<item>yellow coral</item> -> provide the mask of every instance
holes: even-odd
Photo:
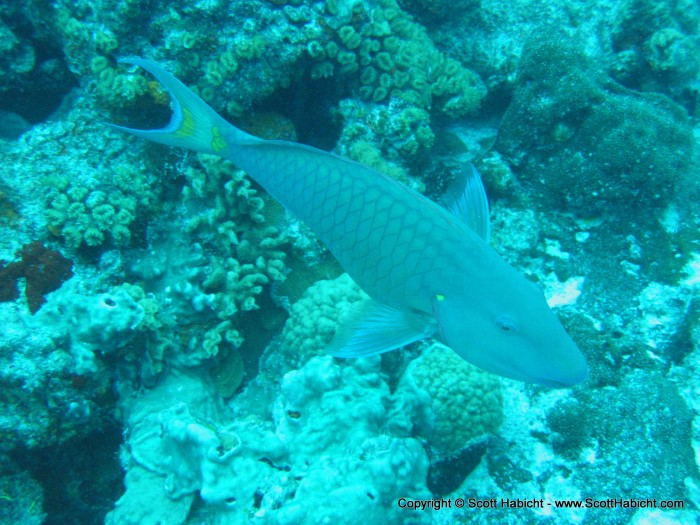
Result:
[[[281,351],[300,366],[314,356],[321,355],[332,338],[341,318],[350,312],[352,304],[368,297],[346,273],[334,280],[322,280],[311,286],[293,306],[281,337]]]
[[[465,361],[446,346],[439,344],[434,344],[418,359],[411,364],[406,373],[407,379],[426,392],[432,401],[431,406],[434,417],[433,427],[426,436],[433,447],[440,451],[448,453],[456,451],[485,435],[496,430],[500,426],[502,419],[502,396],[499,379],[495,376],[479,369]]]

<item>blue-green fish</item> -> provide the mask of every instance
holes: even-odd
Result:
[[[327,246],[347,272],[370,297],[339,330],[331,346],[336,356],[357,357],[382,353],[434,335],[474,365],[512,379],[554,386],[569,386],[585,380],[588,369],[584,358],[547,304],[541,290],[510,266],[488,245],[488,205],[481,180],[470,164],[466,169],[458,192],[452,187],[449,210],[390,178],[358,163],[308,146],[280,140],[264,140],[243,132],[226,121],[181,82],[154,63],[136,57],[121,61],[142,67],[155,76],[169,91],[173,113],[168,126],[153,131],[112,126],[142,138],[224,157],[243,169],[277,200],[309,226]]]

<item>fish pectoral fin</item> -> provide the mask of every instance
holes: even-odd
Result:
[[[479,173],[471,163],[467,163],[449,186],[441,198],[443,206],[484,240],[488,243],[490,235],[490,223],[488,199]]]
[[[360,303],[345,322],[341,324],[326,351],[336,357],[347,358],[372,356],[393,350],[432,335],[435,330],[435,323],[433,318],[424,314],[400,310],[369,299]]]

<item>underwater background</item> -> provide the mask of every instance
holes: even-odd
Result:
[[[1,524],[424,524],[471,523],[694,524],[700,520],[700,214],[699,199],[700,4],[694,0],[327,0],[5,0],[0,3],[0,511]],[[590,378],[573,388],[555,389],[503,379],[473,367],[431,339],[379,357],[337,360],[324,353],[339,322],[363,295],[314,235],[228,160],[147,143],[107,127],[106,122],[155,129],[169,121],[169,98],[150,74],[116,60],[129,55],[147,58],[168,69],[230,121],[256,136],[300,142],[353,158],[437,200],[463,164],[472,161],[482,174],[491,205],[493,247],[540,287],[589,362]]]

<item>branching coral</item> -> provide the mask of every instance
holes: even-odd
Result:
[[[244,173],[235,169],[231,163],[220,158],[202,155],[200,159],[202,169],[194,167],[187,171],[190,184],[185,191],[186,205],[191,211],[188,215],[186,226],[190,233],[211,248],[207,274],[201,283],[202,292],[213,296],[218,317],[223,320],[238,312],[256,309],[255,297],[271,282],[284,280],[286,272],[284,261],[286,257],[285,247],[288,242],[284,234],[275,225],[267,224],[263,211],[265,203]]]

